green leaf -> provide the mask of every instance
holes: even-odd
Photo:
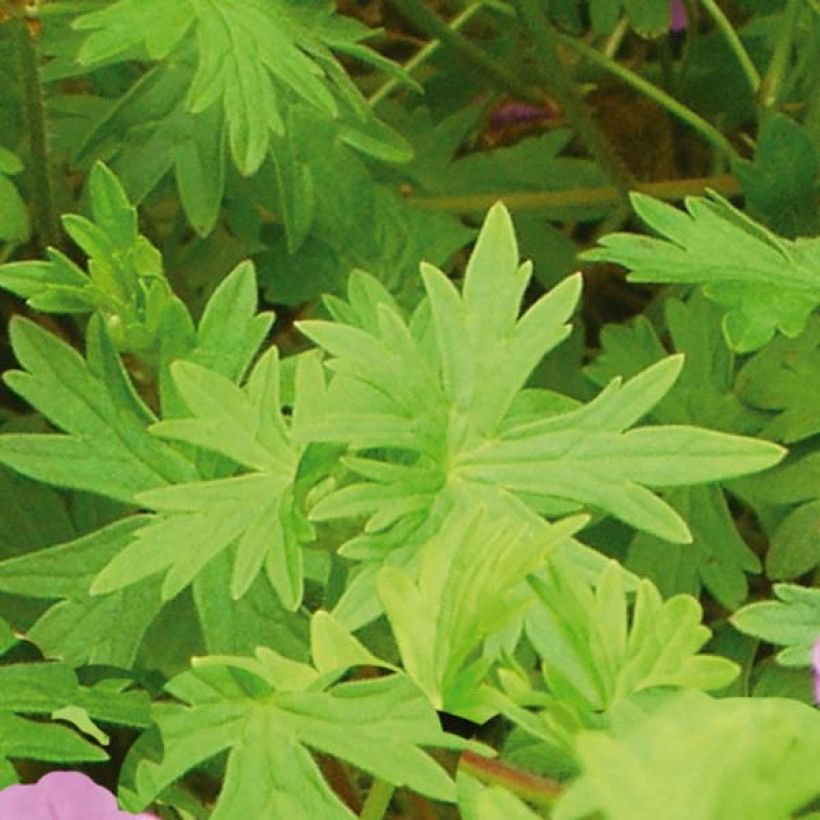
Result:
[[[734,817],[755,820],[791,817],[817,796],[816,758],[820,750],[820,717],[814,709],[790,700],[776,698],[756,699],[728,698],[715,700],[693,693],[684,693],[642,720],[625,713],[614,737],[602,732],[589,732],[579,737],[578,750],[585,771],[559,803],[554,813],[556,820],[586,817],[598,812],[613,820],[650,820],[660,817],[676,820],[713,817]]]
[[[623,4],[631,25],[639,34],[649,37],[658,37],[668,32],[670,20],[669,3],[656,0],[623,0]]]
[[[820,498],[794,508],[780,524],[774,533],[769,550],[766,556],[766,570],[768,577],[777,580],[786,580],[796,578],[814,569],[820,562]]]
[[[762,221],[782,236],[815,236],[819,228],[815,182],[820,169],[816,147],[806,130],[790,118],[779,113],[766,118],[757,139],[754,161],[736,160],[734,171],[743,188],[748,212],[751,217]]]
[[[145,73],[85,134],[76,160],[81,162],[104,153],[113,155],[109,162],[133,202],[140,204],[172,168],[175,173],[182,206],[193,228],[203,237],[211,232],[218,217],[225,186],[223,112],[215,106],[198,115],[185,110],[184,100],[194,71],[193,57],[186,52]]]
[[[28,634],[49,657],[58,658],[75,665],[86,663],[126,668],[132,665],[149,624],[158,615],[161,605],[158,589],[145,583],[109,595],[93,598],[88,592],[94,577],[110,560],[130,543],[134,535],[146,522],[145,517],[135,516],[116,522],[93,533],[49,548],[0,562],[0,591],[56,602],[35,623]]]
[[[745,573],[759,573],[761,569],[760,561],[738,532],[723,494],[716,485],[672,489],[665,498],[688,524],[693,536],[693,543],[683,545],[673,544],[648,534],[638,534],[629,545],[626,564],[633,572],[651,579],[665,597],[682,591],[698,596],[702,584],[724,607],[735,610],[748,597],[748,582]]]
[[[283,606],[266,576],[259,574],[243,597],[235,601],[230,593],[233,555],[228,551],[215,556],[198,574],[192,585],[194,600],[207,651],[214,654],[251,654],[258,645],[272,646],[285,655],[300,661],[307,660],[309,649],[309,623],[303,612],[291,612]]]
[[[674,489],[665,498],[688,524],[693,536],[692,545],[678,546],[648,534],[638,534],[629,546],[627,565],[639,574],[649,577],[666,596],[681,592],[697,595],[703,583],[726,608],[735,609],[745,599],[748,590],[744,572],[760,572],[760,562],[738,533],[719,485]],[[696,292],[685,302],[670,298],[664,305],[667,324],[675,349],[686,355],[680,378],[666,395],[652,410],[650,418],[662,424],[696,424],[734,433],[755,433],[763,422],[761,415],[745,407],[733,391],[734,357],[725,344],[720,324],[721,310]],[[602,352],[584,371],[597,384],[603,386],[612,378],[632,376],[664,356],[665,349],[650,322],[642,315],[629,325],[606,325],[601,334]]]
[[[352,514],[371,514],[365,531],[385,530],[391,517],[376,511],[385,500],[414,501],[391,518],[395,526],[434,507],[438,492],[445,493],[449,482],[477,484],[518,493],[523,499],[558,500],[572,511],[582,504],[597,507],[641,529],[673,541],[691,540],[687,527],[675,512],[646,488],[708,482],[771,466],[783,452],[769,443],[688,427],[654,427],[623,431],[649,412],[673,385],[682,363],[674,356],[646,370],[623,386],[616,379],[590,405],[541,420],[514,425],[504,422],[535,365],[570,332],[566,322],[578,299],[580,280],[571,276],[532,306],[519,320],[515,320],[530,274],[528,266],[519,267],[511,222],[499,205],[488,216],[466,274],[463,297],[441,272],[427,266],[422,269],[429,300],[418,308],[408,324],[371,279],[351,278],[350,309],[333,304],[337,322],[307,321],[299,328],[333,356],[328,366],[337,374],[329,386],[326,415],[296,432],[305,439],[343,442],[357,449],[395,448],[415,455],[392,464],[374,479],[379,486],[365,489],[355,483],[326,495],[310,514],[317,520]]]
[[[803,332],[794,339],[776,338],[747,362],[738,374],[737,387],[739,396],[750,405],[776,414],[762,430],[763,436],[790,444],[810,437],[820,432],[820,420],[816,409],[820,404],[820,317],[814,316],[809,319]]]
[[[773,590],[778,599],[749,604],[736,612],[731,618],[733,625],[741,631],[772,643],[786,647],[777,656],[780,664],[796,666],[809,664],[811,649],[820,633],[820,590],[789,584],[774,584]]]
[[[31,223],[27,208],[14,183],[0,172],[0,241],[11,243],[25,243],[31,235]]]
[[[412,130],[423,129],[415,141],[418,159],[406,172],[421,201],[429,196],[433,202],[439,198],[446,202],[463,202],[464,212],[484,210],[473,205],[475,194],[504,199],[506,192],[525,193],[529,191],[559,191],[584,187],[595,188],[607,183],[597,164],[587,159],[561,155],[573,137],[569,130],[559,129],[523,140],[514,145],[500,147],[485,151],[459,152],[460,140],[471,125],[469,112],[459,111],[438,124],[418,122]],[[548,219],[590,221],[600,219],[610,206],[596,203],[547,205],[538,208],[538,214]],[[436,142],[434,150],[429,142]]]
[[[160,762],[140,757],[140,742],[131,751],[137,758],[134,797],[128,801],[131,810],[139,810],[185,772],[219,752],[229,751],[225,782],[212,816],[225,819],[247,811],[273,816],[348,818],[354,817],[331,791],[307,749],[334,756],[398,786],[404,785],[433,799],[453,801],[456,788],[443,769],[418,747],[423,746],[459,747],[459,740],[441,732],[435,712],[418,690],[402,675],[327,687],[313,668],[286,660],[269,649],[258,649],[255,658],[209,658],[171,681],[166,689],[185,706],[169,705],[157,711],[156,721],[163,740],[164,756]]]
[[[166,57],[177,48],[187,49],[194,42],[197,53],[196,69],[187,92],[185,106],[192,115],[202,113],[218,102],[224,113],[230,149],[239,170],[247,176],[258,170],[270,149],[272,136],[284,133],[283,101],[294,98],[330,118],[336,116],[342,104],[361,118],[367,108],[359,91],[331,53],[335,49],[385,69],[390,62],[358,44],[370,32],[366,27],[339,16],[325,4],[306,4],[283,0],[242,2],[230,0],[217,6],[209,0],[178,0],[162,5],[121,0],[110,7],[78,18],[74,27],[91,33],[79,53],[80,62],[89,67],[114,59],[140,58],[142,48],[153,60]]]
[[[758,432],[763,422],[761,414],[750,410],[735,393],[735,356],[726,346],[721,327],[722,310],[695,291],[686,301],[671,298],[664,301],[664,318],[673,344],[671,349],[685,355],[680,376],[664,398],[652,409],[650,417],[662,424],[694,424],[733,433],[749,434]],[[653,326],[645,316],[639,316],[629,324],[606,325],[601,332],[601,351],[591,364],[584,368],[585,375],[602,388],[615,377],[629,378],[666,356],[666,350]]]
[[[46,312],[99,312],[119,349],[150,359],[156,352],[162,315],[177,303],[164,276],[160,253],[146,238],[138,233],[136,213],[119,181],[105,165],[97,163],[89,174],[88,187],[93,221],[76,214],[65,214],[62,219],[66,232],[88,256],[88,275],[58,250],[48,249],[49,262],[19,262],[0,266],[0,285],[25,298],[31,307]]]
[[[171,367],[176,388],[192,416],[158,422],[151,429],[158,436],[191,444],[216,453],[252,472],[209,481],[186,483],[139,495],[139,503],[156,511],[156,515],[135,538],[97,577],[91,589],[95,595],[115,591],[162,572],[162,598],[169,601],[190,583],[212,558],[236,544],[230,590],[234,600],[244,596],[263,567],[284,605],[294,611],[301,603],[303,578],[300,542],[309,536],[294,504],[293,489],[302,448],[292,442],[279,405],[279,368],[276,348],[270,349],[255,365],[243,389],[219,373],[188,362],[178,362]]]
[[[107,753],[99,746],[90,742],[62,723],[44,723],[42,718],[66,719],[73,714],[72,723],[79,722],[107,742],[106,736],[91,722],[91,718],[140,727],[148,725],[148,698],[142,693],[125,693],[81,686],[71,668],[61,663],[37,662],[28,663],[6,662],[0,668],[0,760],[8,767],[11,759],[47,761],[57,763],[95,762],[109,759]],[[8,626],[0,620],[2,630],[8,631]],[[6,651],[10,642],[4,641]]]
[[[544,574],[530,580],[542,604],[527,611],[526,632],[542,659],[543,674],[550,691],[558,700],[584,712],[609,709],[636,692],[654,687],[669,686],[708,690],[725,687],[739,673],[736,664],[721,657],[696,654],[710,638],[710,630],[701,624],[702,611],[697,599],[687,595],[677,595],[664,602],[653,584],[645,579],[640,582],[630,618],[621,569],[613,560],[593,591],[566,563],[553,560]]]
[[[482,722],[487,719],[486,708],[469,702],[476,696],[477,683],[465,684],[464,675],[469,657],[486,639],[522,613],[532,597],[522,583],[526,576],[542,565],[546,556],[585,523],[583,517],[571,519],[537,529],[528,523],[514,518],[473,513],[463,509],[449,517],[438,533],[422,548],[418,582],[398,567],[382,567],[377,580],[377,589],[400,650],[404,667],[437,709],[462,714]]]
[[[5,383],[67,434],[7,434],[0,437],[0,461],[28,476],[54,485],[84,490],[129,502],[140,492],[174,482],[193,480],[196,474],[192,465],[176,452],[151,436],[146,429],[153,416],[138,398],[101,322],[93,320],[89,326],[89,355],[87,361],[64,342],[28,320],[15,318],[9,329],[16,356],[27,371],[8,371],[4,377]]]
[[[661,235],[662,239],[618,233],[602,238],[601,247],[584,252],[583,259],[617,262],[629,268],[631,281],[702,285],[705,295],[727,308],[723,329],[730,346],[740,352],[749,352],[763,346],[779,331],[792,339],[801,333],[809,315],[820,303],[820,278],[817,273],[820,256],[820,241],[813,239],[788,240],[777,236],[736,209],[726,200],[713,192],[706,198],[689,197],[686,201],[687,213],[637,192],[631,198],[634,208],[645,223]]]
[[[637,528],[673,542],[691,542],[691,534],[681,518],[669,506],[640,485],[675,486],[707,482],[767,468],[781,459],[783,451],[768,443],[691,427],[671,426],[646,427],[624,433],[623,429],[645,414],[669,388],[680,370],[681,359],[670,356],[621,386],[616,379],[589,404],[576,411],[507,430],[499,440],[464,455],[459,473],[469,480],[500,484],[515,492],[537,494],[581,502],[601,508]]]
[[[197,331],[197,347],[191,358],[195,362],[235,381],[241,380],[271,328],[274,316],[271,312],[258,312],[257,285],[254,267],[249,261],[238,265],[221,281],[212,294],[201,317]]]

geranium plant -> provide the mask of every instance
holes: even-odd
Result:
[[[818,215],[820,15],[810,0],[677,3],[606,0],[431,2],[111,0],[0,3],[0,180],[0,305],[7,320],[0,432],[0,817],[235,819],[606,818],[617,820],[807,817],[820,810],[818,683],[820,529],[820,219]]]

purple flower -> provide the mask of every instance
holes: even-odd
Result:
[[[512,124],[534,123],[553,118],[557,115],[557,110],[550,105],[536,106],[526,103],[510,101],[502,104],[493,110],[490,116],[490,122],[493,128],[500,128]]]
[[[814,645],[812,653],[812,663],[814,674],[814,702],[820,706],[820,638],[818,638]]]
[[[688,20],[684,0],[670,0],[670,19],[669,30],[674,33],[678,33],[683,31],[687,28]]]
[[[5,820],[157,820],[156,816],[144,813],[136,815],[119,810],[114,796],[82,773],[74,772],[55,771],[45,775],[34,785],[14,785],[0,791],[0,819]]]

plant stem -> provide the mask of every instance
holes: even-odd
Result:
[[[623,15],[604,45],[603,52],[607,57],[612,58],[616,56],[629,29],[629,21],[626,15]]]
[[[628,208],[628,193],[635,183],[631,174],[608,140],[597,126],[576,88],[558,51],[559,37],[538,0],[514,0],[521,22],[529,33],[535,46],[540,78],[545,87],[551,90],[568,121],[595,159],[612,180]]]
[[[558,190],[496,192],[476,194],[433,196],[412,196],[411,201],[419,207],[457,213],[483,212],[501,199],[510,210],[523,211],[532,211],[617,203],[620,197],[618,190],[611,186]],[[687,196],[702,194],[707,188],[727,196],[735,195],[741,190],[738,181],[731,175],[718,175],[713,177],[681,179],[635,183],[634,190],[668,201],[677,201]]]
[[[550,808],[563,791],[562,786],[558,783],[518,769],[495,759],[483,757],[466,749],[461,755],[459,762],[459,769],[486,784],[502,786],[535,805]]]
[[[723,11],[714,0],[701,0],[702,4],[723,34],[730,48],[734,53],[749,84],[753,95],[757,94],[761,81],[759,74],[746,49],[743,45],[731,22]]]
[[[759,87],[759,102],[765,108],[771,108],[776,104],[783,79],[789,60],[795,28],[800,14],[802,0],[787,0],[787,4],[783,14],[782,23],[772,56],[765,75]]]
[[[360,813],[360,820],[382,820],[388,808],[395,789],[393,785],[382,779],[375,779],[373,783]]]
[[[507,67],[488,56],[485,52],[443,21],[419,0],[390,0],[391,4],[411,23],[427,34],[430,38],[435,39],[451,50],[455,57],[470,70],[483,76],[492,84],[517,98],[535,105],[544,105],[544,98],[538,91],[526,83]]]
[[[430,41],[423,47],[409,60],[405,63],[404,68],[407,73],[411,73],[433,55],[441,47],[441,40],[437,38]],[[471,19],[484,7],[484,0],[479,0],[461,11],[448,25],[451,30],[457,31]],[[400,83],[399,78],[391,77],[368,98],[369,105],[374,108],[390,95]]]
[[[35,230],[38,241],[43,249],[48,246],[60,247],[61,233],[57,209],[54,198],[50,172],[50,160],[47,140],[45,107],[39,73],[38,56],[35,42],[30,34],[25,20],[21,18],[13,24],[17,27],[20,74],[23,90],[25,114],[30,144],[30,174],[33,185],[32,193]]]
[[[726,137],[717,129],[693,111],[659,88],[634,72],[602,54],[581,41],[565,35],[557,34],[560,42],[619,78],[626,83],[653,100],[697,131],[716,148],[730,158],[737,159],[737,153]]]

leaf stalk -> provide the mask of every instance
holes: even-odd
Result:
[[[390,783],[382,779],[376,778],[373,783],[360,813],[360,820],[382,820],[386,813],[396,788]]]
[[[537,0],[515,0],[514,4],[518,11],[520,21],[528,32],[536,49],[537,62],[541,83],[552,92],[568,121],[592,155],[612,180],[624,204],[629,207],[628,193],[635,185],[635,181],[628,169],[607,138],[598,127],[577,89],[559,53],[559,36]]]
[[[522,100],[535,105],[543,105],[544,97],[539,91],[525,82],[506,66],[491,58],[479,47],[466,38],[455,28],[443,21],[420,0],[390,0],[392,4],[407,20],[433,39],[437,39],[441,44],[450,49],[454,56],[468,69],[482,76],[492,85]]]
[[[619,200],[619,191],[611,185],[591,188],[577,188],[562,190],[509,191],[496,191],[487,193],[434,196],[411,196],[412,203],[424,208],[458,213],[478,211],[483,212],[500,200],[512,211],[534,211],[615,203]],[[677,179],[649,182],[636,182],[633,189],[665,201],[677,201],[691,195],[699,195],[709,188],[725,196],[732,196],[740,191],[740,186],[734,176],[726,174],[700,178]]]
[[[488,785],[500,786],[514,793],[523,799],[541,807],[552,807],[564,788],[558,783],[521,770],[493,758],[487,758],[466,749],[461,755],[458,769]]]
[[[718,150],[733,160],[739,158],[734,148],[726,137],[716,128],[689,108],[664,91],[634,72],[581,41],[560,33],[556,35],[560,42],[595,64],[617,77],[651,99],[694,129]]]
[[[40,77],[36,43],[24,18],[20,18],[12,24],[17,28],[18,54],[23,92],[25,114],[30,146],[30,177],[32,181],[32,192],[35,232],[42,250],[49,246],[60,247],[62,237],[50,171],[50,158],[47,138],[45,105]]]

